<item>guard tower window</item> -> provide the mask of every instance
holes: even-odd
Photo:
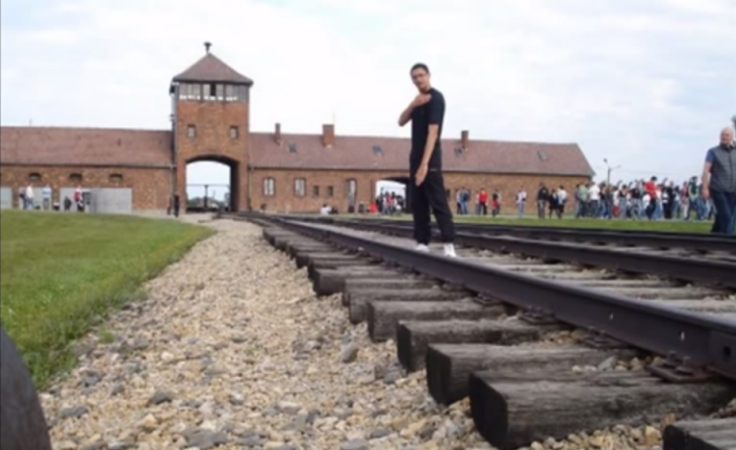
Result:
[[[232,85],[225,85],[225,100],[229,102],[237,100],[237,96],[235,90],[236,87]]]
[[[233,139],[238,139],[239,135],[239,128],[236,126],[231,126],[230,129],[230,137]]]
[[[214,99],[216,96],[216,84],[214,83],[210,83],[207,87],[208,93],[207,97],[210,99]]]
[[[189,85],[189,90],[190,98],[194,100],[200,100],[201,98],[201,90],[202,86],[199,84],[193,84]]]
[[[189,124],[187,128],[187,136],[190,138],[195,138],[196,136],[196,126],[192,124]]]
[[[237,97],[238,95],[238,101],[243,102],[247,102],[248,100],[248,96],[249,90],[248,92],[248,87],[244,85],[240,85],[242,86],[238,86],[238,92]]]

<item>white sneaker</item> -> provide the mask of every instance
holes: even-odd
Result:
[[[448,257],[455,258],[457,257],[454,246],[455,245],[451,243],[447,243],[445,244],[444,245],[444,255]]]
[[[415,248],[416,251],[428,253],[430,252],[430,249],[428,245],[422,244],[417,244],[417,246]]]

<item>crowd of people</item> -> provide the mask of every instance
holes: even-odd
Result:
[[[680,220],[713,221],[713,232],[734,234],[736,215],[736,165],[736,143],[733,129],[727,128],[721,131],[720,144],[707,151],[702,176],[693,176],[685,181],[676,181],[665,178],[660,181],[657,176],[629,181],[581,183],[573,187],[569,193],[565,186],[550,186],[540,183],[533,198],[536,215],[539,219],[568,217],[579,218],[645,220]],[[497,189],[489,193],[483,187],[473,196],[468,188],[462,187],[455,192],[456,215],[499,216],[503,204],[501,194]],[[403,204],[392,194],[385,194],[376,199],[378,213],[393,214],[401,211]],[[523,186],[517,192],[513,201],[515,216],[524,217],[527,212],[528,194]],[[717,212],[721,208],[721,220]],[[704,184],[703,179],[710,180]]]

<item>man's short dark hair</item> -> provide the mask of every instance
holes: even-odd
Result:
[[[423,63],[415,63],[411,68],[410,73],[414,73],[412,72],[417,69],[421,69],[425,71],[427,74],[431,74],[427,65]]]

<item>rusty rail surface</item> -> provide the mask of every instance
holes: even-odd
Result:
[[[0,325],[0,396],[2,400],[0,406],[0,450],[51,450],[50,439],[46,420],[34,385],[29,372],[11,340],[7,335],[4,329]]]
[[[650,352],[668,357],[662,367],[653,367],[652,371],[665,378],[678,379],[679,374],[700,374],[704,376],[715,373],[736,381],[736,325],[734,321],[664,306],[656,306],[620,296],[591,290],[452,258],[423,253],[345,232],[326,229],[318,225],[282,219],[278,217],[260,216],[259,219],[303,235],[405,267],[452,284],[462,286],[485,297],[515,305],[525,311],[593,331],[597,334],[600,341],[624,343]]]

